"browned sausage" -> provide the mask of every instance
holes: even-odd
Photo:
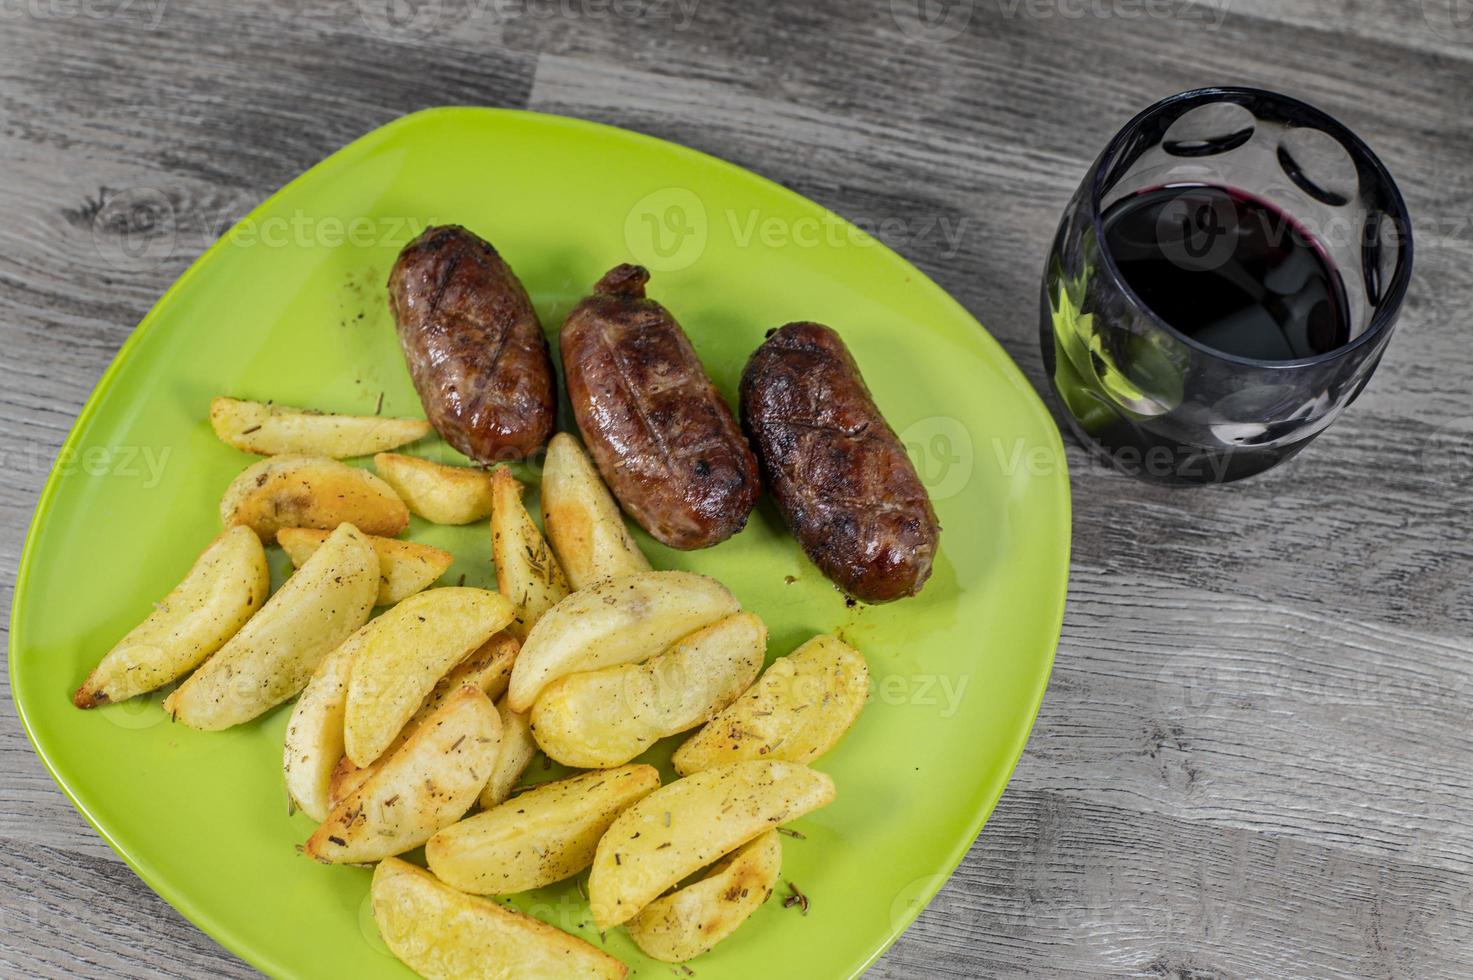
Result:
[[[902,445],[878,409],[849,351],[835,331],[817,323],[799,322],[774,330],[749,359],[740,384],[741,420],[755,447],[767,486],[791,530],[812,561],[847,593],[866,602],[882,602],[917,594],[929,576],[941,532],[930,499]]]
[[[560,344],[569,398],[579,428],[599,470],[626,511],[657,540],[672,547],[688,550],[717,544],[743,528],[761,490],[756,461],[732,413],[705,372],[687,336],[667,309],[644,297],[648,271],[638,266],[622,265],[612,269],[570,313],[561,331]]]
[[[388,279],[389,301],[411,376],[430,422],[453,447],[481,463],[526,458],[544,445],[554,431],[556,391],[549,349],[525,288],[490,244],[459,226],[430,227],[402,251]]]

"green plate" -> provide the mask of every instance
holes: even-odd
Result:
[[[84,713],[68,699],[98,658],[175,584],[219,526],[217,499],[250,458],[216,441],[206,420],[209,397],[220,393],[350,413],[421,416],[386,309],[384,279],[400,247],[430,222],[460,222],[495,243],[526,283],[550,334],[580,295],[612,264],[633,259],[652,268],[651,294],[677,314],[721,390],[731,398],[745,360],[769,329],[799,318],[825,321],[842,331],[889,421],[905,439],[934,497],[944,530],[934,577],[919,597],[879,607],[850,606],[805,558],[766,501],[742,534],[711,550],[680,554],[640,538],[656,568],[688,568],[718,577],[770,625],[770,656],[785,654],[813,633],[833,630],[867,655],[874,697],[845,741],[818,764],[837,780],[837,802],[793,825],[805,838],[785,838],[783,876],[811,899],[806,916],[774,896],[735,936],[692,964],[702,980],[775,975],[827,978],[858,975],[906,928],[965,854],[1003,790],[1025,742],[1046,684],[1064,607],[1070,531],[1067,471],[1057,430],[1027,381],[994,340],[948,295],[893,252],[814,203],[728,163],[655,139],[582,121],[511,111],[447,107],[411,115],[369,134],[288,184],[216,244],[169,290],[124,346],[82,411],[40,499],[20,566],[10,629],[10,678],[18,711],[43,761],[83,814],[147,883],[211,936],[270,975],[323,978],[408,976],[378,939],[367,901],[369,870],[318,866],[296,851],[313,828],[305,816],[288,817],[280,769],[286,706],[232,731],[205,735],[166,721],[156,696]],[[514,904],[600,944],[648,977],[669,970],[642,957],[621,929],[599,937],[572,882],[517,898]],[[492,586],[487,528],[434,528],[416,520],[409,535],[456,551],[447,581]],[[434,441],[412,450],[453,461],[457,454]]]

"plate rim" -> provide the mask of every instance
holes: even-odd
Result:
[[[25,620],[21,607],[37,557],[36,532],[51,509],[62,476],[60,463],[77,441],[145,335],[198,271],[230,244],[236,231],[257,221],[260,214],[290,190],[403,129],[453,116],[527,119],[538,125],[605,131],[611,138],[632,140],[760,184],[802,206],[819,209],[854,227],[844,216],[756,171],[685,145],[634,130],[582,118],[524,109],[466,105],[442,105],[409,112],[358,136],[274,190],[199,255],[159,297],[131,331],[97,381],[59,448],[28,523],[16,574],[8,624],[7,675],[15,711],[37,757],[65,797],[109,847],[145,885],[200,930],[244,962],[271,975],[285,975],[280,965],[263,952],[237,938],[229,925],[148,870],[101,825],[56,768],[33,724],[24,700],[16,695],[17,655]],[[1055,529],[1060,538],[1058,588],[1048,620],[1054,638],[1048,644],[1039,681],[1027,707],[1027,722],[1014,737],[1008,764],[996,782],[977,783],[968,836],[952,846],[915,901],[891,918],[891,933],[857,965],[850,977],[861,977],[903,934],[948,882],[982,832],[1006,790],[1033,730],[1049,683],[1062,631],[1072,560],[1072,486],[1061,433],[1043,399],[1008,352],[968,309],[906,257],[875,237],[873,245],[915,273],[915,285],[932,291],[976,328],[1012,386],[1022,392],[1031,412],[1044,420],[1049,446],[1059,463],[1051,480],[1060,497]]]

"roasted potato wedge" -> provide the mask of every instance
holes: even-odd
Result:
[[[659,773],[649,765],[635,765],[585,774],[537,786],[500,805],[467,818],[435,834],[426,844],[425,854],[430,870],[446,884],[472,894],[508,895],[548,885],[576,874],[591,864],[600,838],[621,812],[659,787]]]
[[[681,775],[744,760],[773,759],[808,764],[832,748],[854,723],[869,697],[869,675],[862,654],[830,635],[818,635],[773,663],[750,689],[677,749],[671,761]]]
[[[450,698],[358,788],[339,803],[307,841],[304,852],[322,863],[362,863],[376,861],[421,846],[437,831],[454,823],[474,804],[489,775],[499,749],[500,721],[493,703],[475,687],[464,687]]]
[[[217,436],[224,442],[242,451],[261,455],[302,454],[339,458],[369,455],[413,442],[432,432],[430,423],[423,420],[330,414],[311,410],[218,396],[210,403],[210,422]]]
[[[559,564],[522,503],[523,486],[505,466],[499,466],[491,472],[493,499],[491,518],[493,560],[495,565],[498,590],[517,606],[518,614],[511,630],[523,639],[545,612],[570,593],[569,584]]]
[[[269,570],[260,539],[247,528],[237,527],[224,531],[200,554],[182,581],[167,595],[141,623],[124,635],[93,669],[72,699],[80,709],[122,701],[159,688],[181,677],[219,650],[263,605],[269,593]]]
[[[620,577],[571,594],[546,613],[528,635],[514,668],[509,689],[511,708],[527,712],[546,685],[569,674],[642,661],[660,653],[684,635],[739,611],[739,604],[731,592],[714,579],[686,571],[651,571]]]
[[[434,523],[445,525],[462,525],[485,519],[492,511],[492,487],[490,475],[484,470],[473,467],[445,465],[421,458],[391,453],[380,453],[374,456],[374,466],[379,475],[395,489],[413,513]]]
[[[430,873],[396,858],[387,858],[376,867],[372,880],[371,899],[375,922],[388,948],[410,969],[429,980],[464,980],[481,977],[490,980],[564,980],[575,977],[590,980],[624,980],[628,967],[596,947],[532,917],[488,899],[465,895],[436,880]]]
[[[515,612],[510,602],[496,592],[464,587],[445,587],[421,592],[390,608],[375,620],[353,662],[344,722],[345,754],[360,768],[376,760],[394,741],[442,677],[511,621]]]
[[[738,613],[691,633],[666,652],[646,662],[572,674],[551,683],[538,695],[531,714],[531,727],[537,743],[550,758],[565,765],[582,769],[607,768],[627,763],[661,738],[691,729],[711,719],[746,690],[756,678],[764,663],[767,631],[761,619],[752,613]]]
[[[627,921],[675,884],[767,830],[828,804],[834,797],[834,782],[825,774],[790,762],[746,762],[705,770],[666,785],[622,812],[599,842],[588,884],[590,906],[597,926],[603,930]]]
[[[360,768],[344,754],[331,773],[329,797],[334,805],[364,782],[377,765],[387,758],[417,730],[418,726],[451,696],[465,686],[477,687],[493,700],[504,693],[519,646],[517,639],[505,630],[493,636],[441,678],[387,750],[374,762]],[[502,755],[508,751],[504,725]],[[521,730],[514,732],[518,746],[523,736]],[[525,721],[518,718],[518,729],[525,728]],[[508,715],[498,708],[504,723]],[[501,765],[501,756],[498,756],[497,770]],[[497,779],[494,771],[490,781]]]
[[[426,588],[447,571],[455,557],[449,552],[426,544],[372,535],[370,539],[378,555],[380,563],[380,581],[376,606],[392,605]],[[328,536],[329,531],[309,528],[283,527],[277,531],[277,541],[296,567],[300,568]]]
[[[491,776],[480,796],[480,806],[484,809],[489,809],[507,800],[537,753],[538,749],[530,729],[530,721],[528,715],[511,711],[504,697],[496,703],[502,724],[502,738],[501,749]]]
[[[780,874],[782,854],[780,836],[776,830],[769,830],[741,847],[700,880],[654,901],[625,925],[631,938],[650,958],[671,963],[685,962],[706,952],[737,929],[770,897]]]
[[[164,709],[177,720],[199,730],[219,730],[248,721],[301,691],[327,655],[366,622],[376,598],[379,574],[377,555],[365,534],[350,524],[341,524],[303,567],[295,572],[243,627],[164,701]]]
[[[320,823],[330,812],[330,785],[335,766],[343,751],[343,719],[352,660],[357,648],[354,639],[362,634],[365,626],[324,659],[294,706],[285,734],[283,768],[289,803]]]
[[[605,579],[650,570],[650,565],[624,522],[620,509],[585,451],[573,436],[559,432],[549,443],[541,484],[541,506],[544,528],[569,583],[576,590],[585,588]]]
[[[285,455],[266,458],[246,468],[226,489],[219,509],[224,526],[244,525],[250,527],[266,542],[274,541],[280,527],[332,529],[349,522],[365,534],[393,537],[403,532],[408,522],[408,510],[389,485],[370,472],[324,457],[297,455]]]

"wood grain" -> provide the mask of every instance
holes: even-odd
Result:
[[[606,121],[689,144],[765,174],[868,226],[955,294],[1042,386],[1036,318],[1039,269],[1065,202],[1100,147],[1137,108],[1171,92],[1216,81],[1258,84],[1314,100],[1366,137],[1396,173],[1417,221],[1417,277],[1396,338],[1372,385],[1344,418],[1292,465],[1234,488],[1186,492],[1153,488],[1100,469],[1070,444],[1075,521],[1073,582],[1055,673],[1030,745],[990,823],[939,897],[872,971],[873,976],[1452,977],[1473,974],[1473,534],[1472,350],[1464,320],[1473,299],[1473,22],[1453,0],[1196,0],[952,0],[919,17],[917,0],[761,5],[729,0],[655,0],[635,6],[437,0],[397,27],[373,4],[118,3],[11,4],[0,8],[0,297],[0,599],[8,609],[26,525],[55,453],[97,377],[155,299],[220,232],[281,184],[351,139],[414,108],[451,103],[521,106]],[[245,976],[253,972],[178,916],[123,866],[57,790],[21,733],[6,691],[0,716],[0,971],[8,975]],[[885,897],[904,916],[914,895]]]

